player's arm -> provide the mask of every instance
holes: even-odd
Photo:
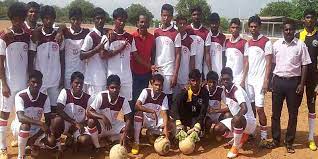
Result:
[[[34,61],[37,51],[37,44],[39,40],[40,32],[42,28],[43,27],[39,27],[37,28],[33,31],[32,32],[30,43],[28,54],[28,71],[29,73],[33,71],[34,69]]]
[[[123,51],[126,47],[128,43],[128,40],[126,39],[124,44],[122,46],[115,50],[113,50],[107,49],[110,47],[104,47],[104,49],[102,51],[102,59],[109,59],[115,56]],[[111,45],[108,43],[104,44],[107,45]]]
[[[245,83],[247,76],[249,68],[249,65],[248,56],[244,56],[243,59],[244,63],[243,70],[243,75],[241,84],[240,84],[242,88],[245,88]]]
[[[212,58],[210,53],[211,45],[211,36],[209,33],[205,43],[204,49],[204,53],[203,55],[205,56],[203,56],[207,65],[208,69],[208,71],[211,71],[212,69],[212,61],[211,57]]]
[[[266,64],[265,69],[266,69],[264,82],[262,90],[265,94],[267,92],[269,83],[272,64],[272,54],[267,55],[265,56]]]
[[[135,107],[136,111],[140,111],[148,113],[153,113],[151,114],[156,113],[155,110],[147,108],[143,106],[141,101],[139,100],[137,100]]]
[[[153,66],[150,61],[146,61],[141,58],[137,51],[136,52],[132,52],[133,57],[135,58],[137,62],[147,68],[152,69],[152,65]]]
[[[202,95],[204,96],[203,97],[201,106],[200,113],[197,119],[197,120],[196,124],[197,123],[203,124],[203,122],[205,118],[209,104],[209,98],[208,93],[206,93]]]
[[[64,39],[64,35],[67,30],[66,24],[62,23],[64,24],[58,24],[57,27],[58,25],[57,33],[55,37],[55,42],[56,40],[58,44],[61,44],[62,43]]]
[[[162,109],[161,114],[163,118],[164,133],[167,138],[169,138],[169,122],[168,111],[167,110],[163,110]]]
[[[24,111],[17,111],[17,115],[19,122],[26,124],[35,124],[33,125],[43,126],[45,123],[39,120],[35,120],[25,115]]]
[[[59,116],[60,116],[66,121],[74,125],[76,124],[76,121],[70,117],[69,118],[68,114],[64,111],[65,105],[62,105],[64,104],[58,102],[57,105],[57,112]]]
[[[242,116],[246,114],[247,112],[247,107],[246,102],[242,102],[239,106],[240,106],[240,110],[237,115]]]
[[[6,44],[4,40],[2,39],[0,39],[0,78],[2,85],[2,95],[6,97],[9,97],[11,95],[9,86],[8,85],[6,79],[5,69],[6,49]],[[1,33],[4,34],[6,33]]]
[[[174,87],[177,83],[177,80],[179,72],[181,57],[181,47],[175,47],[175,61],[174,61],[175,63],[174,72],[171,83],[170,82],[170,87]]]
[[[92,48],[93,46],[93,42],[92,38],[87,35],[84,40],[84,42],[81,50],[80,57],[81,60],[89,59],[90,58],[96,54],[101,52],[104,46],[108,40],[107,38],[104,38],[102,42],[97,45],[96,47]]]
[[[196,69],[195,68],[195,55],[191,56],[190,55],[189,69],[190,70]]]
[[[63,49],[64,50],[60,50],[60,58],[61,70],[60,85],[59,83],[60,88],[64,88],[65,73],[65,50]]]

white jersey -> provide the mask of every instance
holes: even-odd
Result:
[[[90,58],[85,60],[85,78],[84,83],[86,84],[98,86],[102,86],[106,85],[106,63],[105,61],[101,59],[99,54],[96,54],[91,57]],[[83,51],[89,51],[95,48],[98,44],[102,42],[101,40],[102,38],[102,33],[94,27],[91,32],[85,37],[84,42],[81,49]]]
[[[128,42],[128,43],[125,48],[125,49],[116,55],[108,59],[108,76],[113,74],[119,76],[121,80],[121,83],[125,84],[128,83],[128,84],[132,83],[132,76],[130,64],[131,54],[132,52],[136,52],[137,50],[135,45],[135,41],[132,35],[126,32],[119,34],[115,32],[112,35],[112,41],[109,41],[106,43],[104,48],[107,50],[116,50],[123,46],[127,38]],[[103,37],[106,38],[108,37]]]
[[[5,56],[5,60],[4,64],[6,80],[11,92],[19,91],[25,88],[26,88],[27,82],[27,76],[28,56],[28,52],[30,40],[30,35],[24,32],[20,34],[14,33],[11,29],[11,33],[6,33],[0,34],[0,54],[1,56]]]
[[[265,75],[266,71],[266,61],[265,56],[268,55],[272,54],[272,44],[270,40],[266,37],[260,34],[257,40],[252,40],[254,39],[249,40],[246,44],[246,50],[244,54],[244,56],[248,56],[249,67],[247,79],[247,83],[250,84],[261,84],[261,86],[264,82]]]
[[[70,79],[72,74],[72,73],[77,71],[83,73],[84,73],[84,61],[80,60],[80,53],[82,45],[83,45],[84,39],[89,32],[90,32],[89,29],[84,29],[82,28],[80,32],[76,33],[74,31],[72,28],[69,28],[67,32],[66,32],[64,36],[65,42],[65,79]]]
[[[181,46],[181,35],[172,25],[165,29],[158,28],[154,31],[154,35],[156,44],[156,50],[155,65],[162,67],[159,72],[163,74],[164,75],[172,75],[174,74],[175,62],[175,48],[180,48]]]
[[[195,58],[195,68],[199,70],[202,74],[203,62],[203,58],[205,51],[205,47],[210,46],[211,46],[211,34],[208,29],[205,28],[201,25],[198,29],[194,28],[192,24],[189,26],[189,30],[190,36],[194,41],[195,46],[196,46],[194,51],[196,55]]]
[[[225,47],[226,63],[226,67],[228,67],[232,69],[233,73],[233,82],[236,84],[240,84],[242,80],[243,76],[244,60],[244,53],[246,44],[246,40],[241,38],[242,37],[239,37],[233,41],[231,39],[227,39],[225,42]]]
[[[89,104],[90,104],[89,99],[90,101],[90,95],[86,94],[88,93],[82,92],[82,93],[81,97],[74,97],[72,91],[69,89],[63,89],[60,93],[58,99],[57,98],[57,103],[59,103],[65,106],[64,109],[64,111],[66,114],[77,122],[83,122],[86,118],[86,109]]]
[[[54,87],[59,85],[61,74],[60,52],[60,50],[64,50],[64,42],[62,42],[61,46],[55,41],[55,37],[57,33],[57,29],[55,27],[52,32],[48,34],[44,32],[43,27],[38,40],[35,44],[31,40],[30,50],[36,51],[35,64],[35,69],[40,71],[43,75],[43,82],[42,87],[45,88]]]
[[[98,113],[100,113],[107,117],[110,121],[111,122],[119,121],[118,120],[118,115],[120,111],[125,115],[131,112],[131,110],[130,106],[128,102],[124,97],[118,96],[118,97],[114,103],[111,103],[111,99],[108,90],[104,91],[103,91],[97,94],[94,100],[91,105],[92,108]]]
[[[230,111],[233,116],[237,114],[240,110],[241,109],[240,104],[245,102],[247,107],[247,113],[244,115],[246,118],[255,119],[249,98],[244,90],[241,86],[237,85],[234,84],[230,90],[229,91],[225,89],[225,97],[222,99],[228,107]]]
[[[26,116],[33,119],[33,120],[37,120],[40,121],[43,115],[43,113],[50,113],[51,111],[50,103],[47,95],[44,94],[40,92],[39,93],[35,100],[30,93],[29,88],[28,88],[19,92],[15,97],[15,104],[16,112],[23,111],[25,116]],[[18,119],[17,116],[16,119]]]
[[[190,57],[195,55],[195,49],[196,51],[193,40],[194,39],[190,38],[186,33],[182,38],[181,44],[182,44],[181,54],[181,58],[179,71],[177,83],[180,84],[187,84],[188,82],[188,77],[190,70],[189,63],[190,65]]]

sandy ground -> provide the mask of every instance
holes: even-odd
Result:
[[[296,153],[294,154],[287,154],[284,147],[280,147],[273,150],[262,149],[258,148],[259,137],[259,133],[257,133],[256,138],[245,145],[241,151],[240,149],[240,154],[239,159],[251,159],[255,158],[272,159],[318,159],[318,151],[314,152],[310,151],[307,147],[308,125],[308,115],[307,107],[304,99],[299,111],[297,127],[297,131],[295,143]],[[146,145],[141,147],[141,153],[136,156],[130,154],[130,158],[145,158],[150,159],[165,158],[169,159],[172,158],[189,159],[193,158],[204,159],[221,159],[226,158],[226,154],[228,150],[223,147],[225,142],[218,143],[213,140],[208,140],[206,139],[198,144],[196,152],[191,155],[187,156],[182,154],[176,150],[172,150],[167,156],[163,157],[156,154],[153,149],[152,145]],[[67,150],[64,155],[64,159],[86,159],[91,157],[89,156],[94,156],[98,159],[108,158],[108,151],[103,152],[96,154],[91,153],[87,150],[83,149],[80,152],[74,153],[70,150]],[[271,108],[271,93],[268,93],[266,96],[265,108],[267,116],[268,124],[270,127]],[[285,106],[282,112],[282,120],[281,118],[282,132],[283,132],[282,137],[284,137],[286,130],[288,118],[287,110]],[[42,152],[40,158],[43,159],[51,159],[55,158],[54,153],[50,152]],[[10,158],[17,158],[17,148],[8,147]],[[0,30],[4,29],[4,28],[9,26],[8,21],[0,21]],[[12,139],[11,130],[10,132],[8,128],[8,132],[7,136],[8,140],[8,145]],[[133,27],[126,27],[128,33],[136,29]],[[12,120],[14,116],[12,112],[10,119]],[[316,129],[316,134],[318,134],[318,129]],[[317,136],[315,138],[318,142]],[[269,129],[269,135],[270,133],[270,128]]]

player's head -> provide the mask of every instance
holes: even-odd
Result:
[[[155,74],[152,76],[152,80],[151,78],[150,82],[155,93],[156,92],[161,92],[163,88],[164,77],[160,74]]]
[[[261,20],[259,16],[257,15],[253,16],[251,16],[248,20],[248,24],[249,30],[252,35],[258,35],[260,31],[261,27]]]
[[[107,79],[107,90],[108,90],[110,95],[113,97],[117,97],[119,94],[121,85],[121,81],[119,76],[117,75],[110,75]]]
[[[198,89],[200,87],[201,81],[201,74],[199,70],[197,69],[192,69],[194,70],[190,71],[188,78],[189,76],[189,83],[192,90]]]
[[[177,15],[175,21],[176,21],[176,25],[178,29],[179,32],[183,32],[186,31],[187,25],[188,25],[187,20],[187,18],[185,16],[181,15]]]
[[[81,8],[77,7],[74,7],[70,8],[69,12],[69,16],[70,22],[72,26],[72,27],[79,28],[80,28],[82,22],[82,18],[83,16]]]
[[[315,26],[316,24],[317,16],[317,12],[315,10],[311,9],[307,9],[304,11],[303,20],[304,26],[307,28],[311,28]]]
[[[170,25],[171,21],[173,17],[174,10],[172,5],[168,4],[164,4],[161,9],[161,23],[165,24],[166,25]]]
[[[40,10],[40,17],[43,23],[43,27],[48,28],[52,28],[55,21],[56,16],[56,12],[54,8],[54,7],[47,5],[43,6],[42,6]]]
[[[294,38],[294,37],[296,30],[296,25],[294,20],[287,20],[283,22],[283,34],[284,38],[287,42],[291,42]]]
[[[138,29],[140,33],[147,33],[147,29],[149,28],[149,21],[148,17],[142,14],[141,15],[140,14],[136,23]]]
[[[215,88],[217,86],[219,78],[218,74],[214,71],[209,71],[206,76],[207,84],[209,88]]]
[[[226,67],[224,67],[221,72],[221,81],[222,85],[223,85],[227,88],[231,87],[233,83],[232,84],[233,78],[233,73],[231,69],[232,68]]]
[[[13,26],[16,27],[20,28],[24,22],[25,19],[27,15],[27,11],[25,6],[24,3],[18,2],[16,2],[12,4],[8,9],[7,16],[8,14],[9,19],[10,19]]]
[[[229,31],[232,35],[232,36],[236,37],[240,35],[239,34],[241,29],[241,23],[239,18],[235,18],[231,19],[231,20],[229,24]]]
[[[27,18],[30,22],[34,22],[34,23],[38,20],[39,16],[40,5],[37,3],[33,1],[29,2],[28,2],[26,6],[27,8]]]
[[[215,13],[210,14],[208,17],[208,19],[210,26],[212,32],[217,32],[219,30],[220,22],[220,18],[219,14],[214,12]]]
[[[40,89],[42,85],[42,81],[43,75],[40,71],[36,70],[33,70],[29,75],[28,85],[29,85],[30,92],[39,92]]]
[[[125,24],[128,17],[128,15],[126,11],[124,11],[126,10],[122,8],[118,8],[113,11],[113,15],[114,25],[115,29],[122,30],[120,31],[124,30]]]
[[[84,83],[84,77],[83,73],[79,72],[73,72],[71,76],[71,87],[74,92],[74,93],[78,93],[82,91]]]
[[[190,11],[193,24],[194,23],[201,23],[202,17],[202,8],[199,6],[194,6],[190,8]]]
[[[106,12],[104,11],[105,10],[99,7],[95,7],[97,8],[94,8],[93,15],[94,23],[96,28],[101,29],[104,27],[106,20]]]

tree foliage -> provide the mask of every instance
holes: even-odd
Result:
[[[194,6],[200,6],[202,9],[203,18],[203,22],[208,25],[207,18],[211,13],[211,9],[206,0],[179,0],[176,6],[176,10],[178,14],[184,15],[186,17],[191,17],[190,8]]]
[[[145,7],[140,4],[131,4],[133,5],[129,6],[126,10],[128,14],[128,20],[127,18],[128,23],[132,24],[136,24],[137,21],[139,17],[139,15],[143,14],[144,15],[148,18],[150,22],[151,22],[154,17],[152,13]]]

